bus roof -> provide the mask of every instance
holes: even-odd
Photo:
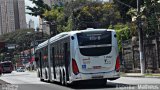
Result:
[[[43,47],[47,46],[48,42],[48,40],[45,41],[39,44],[36,48],[36,50],[37,50]]]
[[[115,32],[115,30],[111,29],[96,29],[92,28],[88,28],[84,30],[75,31],[71,31],[69,32],[71,36],[72,35],[78,33],[86,32],[95,31],[110,31]]]
[[[115,32],[115,30],[111,29],[98,29],[90,28],[86,28],[88,29],[81,30],[71,31],[67,32],[63,32],[59,34],[55,35],[57,36],[52,37],[49,39],[43,42],[37,46],[36,50],[37,50],[46,46],[47,46],[48,42],[52,43],[55,41],[65,37],[71,35],[78,33],[86,32],[93,31],[103,31],[108,30],[106,31],[111,31]],[[50,41],[48,41],[48,40],[49,40]]]
[[[4,62],[0,62],[1,63],[13,63],[10,61],[2,61]]]
[[[69,32],[63,32],[51,38],[50,39],[50,43],[54,42],[54,41],[62,38],[69,35],[71,33]]]

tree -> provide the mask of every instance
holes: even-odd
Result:
[[[108,28],[110,24],[114,25],[116,22],[117,21],[120,19],[120,14],[115,5],[114,5],[110,3],[100,4],[102,3],[92,3],[90,4],[85,6],[75,12],[74,11],[75,23],[76,29],[84,29],[89,27],[92,28]]]
[[[126,13],[131,9],[129,8],[133,8],[136,9],[137,7],[137,0],[113,0],[114,2],[118,7],[121,15],[124,23],[126,22],[130,22],[131,20],[131,16]],[[144,0],[140,0],[140,5],[144,5]]]
[[[152,1],[148,0],[145,0],[144,8],[145,6],[143,14],[144,15],[146,16],[145,20],[147,25],[148,26],[144,28],[146,29],[145,32],[146,34],[151,35],[156,35],[159,29],[160,24],[159,26],[159,24],[160,22],[158,21],[160,16],[160,14],[157,13],[160,13],[160,11],[159,6],[160,8],[160,3],[157,2],[160,0],[150,0]]]
[[[45,17],[43,15],[46,10],[48,10],[48,11],[52,9],[48,6],[48,5],[43,2],[43,0],[29,0],[32,1],[33,4],[34,2],[35,6],[33,7],[28,6],[25,8],[29,10],[32,12],[26,12],[29,14],[33,16],[40,16],[41,18]]]
[[[114,28],[115,31],[116,29],[117,40],[118,38],[118,43],[119,51],[123,50],[122,49],[122,41],[128,40],[131,39],[132,36],[136,34],[137,34],[136,29],[136,25],[133,23],[127,23],[125,24],[121,23],[117,23],[117,24],[113,26]],[[108,28],[112,28],[113,27],[111,26]]]
[[[141,6],[140,16],[139,16],[141,19],[141,27],[142,27],[145,34],[148,35],[155,35],[159,29],[158,26],[159,28],[159,22],[158,20],[160,16],[160,14],[157,13],[160,13],[160,8],[159,10],[160,4],[159,5],[158,0],[144,0],[144,4],[145,5]],[[137,13],[137,9],[133,8],[130,8],[130,9],[127,14],[131,16],[132,17],[136,17],[136,18],[138,17]]]
[[[35,34],[34,29],[24,29],[22,30],[16,30],[15,32],[11,32],[0,36],[1,40],[5,41],[5,42],[13,44],[17,44],[19,46],[17,50],[20,51],[24,50],[25,49],[29,49],[30,47],[31,42],[35,39],[33,38],[37,39],[41,39],[43,37],[39,36],[42,34],[38,33],[36,33]],[[45,36],[46,37],[47,37],[46,33]]]

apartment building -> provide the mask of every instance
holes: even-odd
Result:
[[[27,27],[34,29],[34,21],[30,19],[28,24],[30,25]]]
[[[1,30],[0,28],[1,32],[0,30],[0,35],[8,32],[15,31],[15,24],[14,15],[13,0],[0,0],[0,12],[1,16],[0,19],[1,25],[0,26]]]
[[[18,15],[19,17],[19,22],[20,26],[19,29],[22,29],[27,28],[26,24],[27,26],[26,22],[25,9],[25,4],[24,0],[14,0],[18,2],[18,13],[16,13],[20,15]]]
[[[26,24],[25,11],[24,0],[0,0],[0,35],[10,32],[15,31],[17,29],[19,29],[26,28]]]

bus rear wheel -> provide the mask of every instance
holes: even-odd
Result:
[[[40,77],[40,72],[38,71],[37,73],[37,77]]]
[[[99,80],[98,78],[97,80],[93,80],[92,83],[93,84],[95,84],[99,86],[106,86],[107,84],[107,80],[105,79],[101,79]],[[97,82],[98,82],[98,83],[97,84]]]
[[[64,71],[62,74],[60,71],[60,81],[61,85],[65,85],[63,86],[67,85],[65,74]]]
[[[106,79],[102,79],[102,81],[101,79],[99,84],[105,86],[107,85],[107,80]]]
[[[45,79],[48,79],[48,75],[46,70],[45,73]]]
[[[62,73],[60,71],[60,81],[61,85],[64,85],[64,78]]]
[[[43,81],[45,80],[41,78],[40,77],[40,81],[44,82]]]

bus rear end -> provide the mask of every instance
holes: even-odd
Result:
[[[116,35],[115,31],[109,30],[110,31],[102,29],[104,30],[99,29],[101,30],[95,30],[83,31],[76,34],[75,42],[76,41],[78,42],[74,45],[78,47],[75,48],[74,54],[75,53],[72,58],[72,63],[73,81],[90,80],[106,80],[108,79],[113,80],[119,78],[120,61],[118,51],[118,47],[117,42]]]
[[[0,64],[2,65],[2,67],[3,71],[2,69],[3,73],[11,73],[13,70],[13,66],[11,62],[4,62]]]

